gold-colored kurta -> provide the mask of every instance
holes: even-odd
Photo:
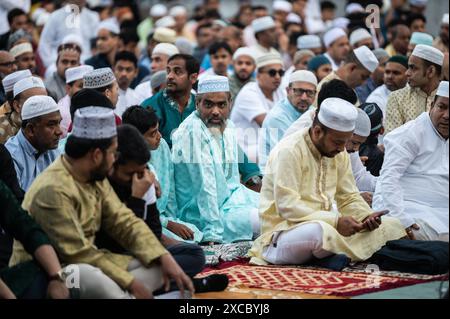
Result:
[[[5,114],[10,112],[11,110],[11,109],[8,102],[7,101],[2,105],[0,107],[0,116],[5,115]]]
[[[336,229],[339,216],[353,216],[356,220],[361,221],[373,212],[360,195],[355,183],[348,154],[344,151],[334,158],[323,157],[311,141],[309,130],[305,129],[290,136],[280,142],[270,154],[261,192],[259,212],[262,223],[262,234],[255,242],[250,252],[252,263],[262,265],[268,264],[262,257],[263,249],[270,244],[273,235],[278,232],[292,229],[303,223],[317,222],[323,227],[323,250],[335,253],[344,253],[354,261],[367,260],[389,240],[395,240],[406,236],[406,232],[400,222],[396,219],[388,217],[382,217],[382,225],[375,232],[364,231],[349,237],[341,236]],[[337,211],[332,209],[333,200],[337,205]]]
[[[125,248],[131,252],[143,265],[148,266],[156,259],[167,253],[147,225],[120,201],[107,179],[94,183],[82,183],[76,180],[70,173],[68,169],[71,165],[61,156],[48,169],[38,176],[26,195],[22,207],[29,212],[41,226],[49,237],[63,264],[70,264],[85,263],[99,268],[125,290],[130,285],[134,278],[127,270],[129,263],[133,257],[124,255],[114,254],[105,250],[100,250],[94,245],[95,235],[101,228]],[[27,260],[31,259],[19,242],[15,241],[12,256],[10,262],[11,266]]]
[[[393,92],[389,96],[386,111],[386,117],[384,126],[386,134],[408,122],[415,119],[424,112],[428,112],[435,97],[437,91],[437,87],[429,96],[419,88],[411,88],[409,85],[404,88]]]
[[[441,37],[438,37],[434,40],[433,45],[434,47],[438,49],[442,52],[444,53],[448,53],[449,51],[448,47],[444,44]]]
[[[333,80],[337,79],[342,81],[342,80],[337,74],[335,71],[331,72],[331,73],[321,80],[317,87],[317,90],[316,97],[313,103],[313,105],[316,109],[318,106],[317,104],[319,92],[321,91],[323,85]],[[359,99],[358,99],[356,104],[354,105],[359,106],[360,104]],[[356,95],[356,92],[355,93]]]
[[[5,144],[7,140],[11,137],[16,135],[20,129],[21,125],[21,120],[20,115],[15,112],[11,112],[7,113],[3,114],[5,115],[0,115],[0,144]]]

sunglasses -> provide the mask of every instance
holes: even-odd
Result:
[[[270,77],[275,77],[278,73],[280,77],[283,77],[285,73],[285,71],[281,69],[279,70],[271,69],[269,70],[261,72],[263,73],[267,73]]]
[[[292,90],[295,96],[299,96],[297,97],[303,96],[303,94],[305,94],[310,98],[311,98],[315,97],[316,93],[316,91],[314,90],[307,90],[299,88],[292,88]]]

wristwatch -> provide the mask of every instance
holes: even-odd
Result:
[[[252,177],[248,180],[246,184],[249,186],[253,186],[258,185],[262,183],[262,178],[259,176],[254,176]]]

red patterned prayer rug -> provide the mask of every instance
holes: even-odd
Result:
[[[265,266],[267,267],[244,265],[238,263],[230,263],[226,266],[219,269],[212,270],[211,268],[201,273],[201,277],[216,273],[223,274],[227,274],[230,280],[229,287],[244,288],[252,288],[294,292],[318,295],[324,295],[348,297],[385,290],[427,282],[441,280],[448,280],[448,275],[430,276],[425,275],[401,274],[394,272],[389,272],[379,271],[369,266],[364,272],[358,269],[347,271],[338,272],[308,267],[281,267]]]

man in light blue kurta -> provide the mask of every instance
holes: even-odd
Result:
[[[287,88],[287,97],[276,104],[273,109],[269,112],[264,120],[262,127],[262,134],[259,135],[259,165],[262,172],[264,173],[265,166],[270,152],[281,139],[284,135],[287,129],[303,114],[308,110],[313,103],[316,95],[317,79],[315,75],[309,71],[301,70],[293,73],[289,79],[289,85]]]
[[[259,194],[252,191],[241,184],[238,165],[238,145],[232,123],[228,119],[231,102],[228,79],[221,76],[213,76],[202,79],[199,83],[198,94],[196,98],[197,111],[191,114],[180,126],[173,136],[172,156],[174,165],[176,196],[181,219],[197,226],[203,233],[203,242],[227,243],[245,240],[251,240],[259,231],[259,220],[257,211],[259,199]]]
[[[57,148],[59,139],[62,134],[60,127],[61,117],[58,106],[54,100],[47,96],[32,96],[26,100],[22,107],[22,127],[16,136],[9,139],[5,146],[10,153],[14,163],[20,187],[26,192],[29,188],[37,176],[49,166],[60,154]]]

